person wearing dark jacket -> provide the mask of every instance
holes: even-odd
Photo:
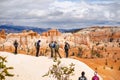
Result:
[[[15,48],[15,49],[14,53],[17,54],[18,43],[16,39],[13,44]]]
[[[66,59],[69,55],[69,52],[70,46],[66,41],[65,44],[64,48],[66,55]]]
[[[81,78],[80,76],[78,80],[87,80],[86,76],[85,78],[85,73],[84,70],[81,74]]]
[[[36,57],[40,56],[39,55],[40,45],[41,40],[38,40],[36,44]]]

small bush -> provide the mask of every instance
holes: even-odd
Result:
[[[57,60],[54,60],[55,64],[53,64],[51,68],[49,70],[44,76],[43,74],[43,77],[48,76],[52,76],[56,78],[58,80],[70,80],[69,77],[73,75],[74,75],[74,66],[76,66],[72,63],[68,66],[70,67],[62,66],[60,65],[61,61]]]
[[[113,66],[109,67],[112,69],[113,69]]]
[[[102,47],[101,50],[104,50],[104,47]]]
[[[120,71],[120,65],[118,70]]]
[[[117,60],[120,60],[120,58],[117,58]]]
[[[109,57],[109,55],[111,53],[107,53]]]
[[[0,80],[5,80],[6,75],[7,76],[11,76],[9,77],[15,76],[7,71],[14,68],[12,67],[7,67],[5,63],[7,62],[6,57],[4,57],[0,56]]]
[[[97,67],[95,69],[97,72]]]
[[[114,60],[115,64],[117,61],[118,60]]]
[[[105,65],[108,65],[107,59],[106,58]]]
[[[98,53],[96,53],[96,56],[99,58],[102,56]]]
[[[105,69],[105,66],[102,68]]]
[[[117,55],[116,51],[114,54],[115,55]]]
[[[108,65],[107,61],[106,63],[105,61],[105,65]]]

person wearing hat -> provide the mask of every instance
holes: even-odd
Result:
[[[92,80],[99,80],[99,77],[97,76],[97,72],[95,72],[93,78],[92,76]]]
[[[38,40],[36,44],[36,57],[40,56],[39,55],[40,45],[41,40]]]

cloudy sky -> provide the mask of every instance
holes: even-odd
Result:
[[[0,24],[8,24],[26,26],[41,27],[48,28],[46,27],[59,28],[79,28],[91,26],[98,25],[109,25],[120,26],[120,0],[0,0]]]

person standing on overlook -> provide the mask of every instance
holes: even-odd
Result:
[[[95,72],[93,78],[92,76],[92,80],[99,80],[99,77],[97,76],[97,72]]]
[[[36,57],[40,56],[39,55],[40,48],[40,44],[41,40],[39,40],[37,41],[35,47],[36,45]]]
[[[51,41],[51,43],[49,43],[49,45],[51,52],[51,59],[53,56],[54,51],[55,53],[54,47],[55,49],[55,45],[54,41]]]
[[[69,55],[69,52],[70,46],[66,41],[65,44],[64,48],[66,55],[66,59]]]
[[[59,52],[59,45],[55,40],[55,59],[57,59],[57,53],[61,59],[61,56]]]
[[[18,43],[16,39],[13,44],[15,48],[15,49],[14,53],[17,54]]]
[[[84,70],[81,74],[81,78],[80,76],[78,80],[87,80],[86,76],[85,78],[85,73]]]

